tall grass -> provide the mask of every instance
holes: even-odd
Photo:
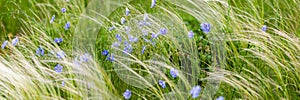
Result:
[[[201,99],[214,99],[222,95],[227,99],[298,99],[300,95],[299,57],[298,53],[300,49],[298,36],[300,31],[298,17],[300,1],[293,0],[287,1],[261,0],[243,0],[239,1],[211,0],[206,1],[194,0],[183,1],[179,0],[172,0],[158,1],[154,9],[150,9],[151,1],[119,0],[96,0],[92,1],[78,0],[67,2],[59,0],[47,1],[32,0],[29,4],[34,5],[31,10],[23,13],[24,17],[18,19],[22,24],[20,30],[20,43],[15,47],[9,43],[7,49],[1,50],[0,71],[0,99],[106,99],[122,99],[123,92],[127,89],[133,91],[131,99],[192,99],[189,92],[193,86],[199,85],[203,88],[201,92]],[[144,14],[148,14],[151,25],[143,28],[155,33],[162,28],[168,28],[168,34],[154,39],[155,45],[144,41],[140,27],[136,22],[143,20]],[[134,48],[133,53],[124,53],[123,48],[111,47],[112,43],[116,41],[115,35],[120,33],[124,40],[128,40],[126,26],[131,28],[131,35],[140,38],[137,43],[131,44]],[[199,24],[209,22],[212,26],[211,33],[205,34],[199,28]],[[107,50],[116,57],[113,62],[108,61],[106,56],[101,55],[102,50]],[[34,51],[41,45],[46,51],[46,56],[37,56]],[[171,68],[179,69],[179,77],[173,78],[168,74]],[[63,73],[54,72],[54,66],[58,64],[63,65]],[[56,53],[60,51],[66,52],[67,56],[62,59],[58,59]],[[158,80],[164,80],[168,86],[165,90],[158,85]],[[188,38],[187,33],[190,29],[197,33],[193,39]],[[65,40],[60,44],[53,43],[53,38],[61,37]],[[80,57],[86,53],[90,54],[87,62],[80,61]],[[63,30],[66,22],[71,22],[71,30]],[[125,6],[131,10],[131,14],[125,17]],[[119,24],[122,16],[128,20],[124,25]],[[52,15],[57,15],[54,24],[49,23]],[[260,30],[264,24],[268,26],[267,32]],[[67,7],[67,13],[61,13],[61,7]],[[117,26],[115,31],[107,31],[111,26]],[[145,53],[141,54],[142,46],[147,46]]]

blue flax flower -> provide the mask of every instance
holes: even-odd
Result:
[[[40,46],[39,46],[36,51],[36,55],[40,56],[44,56],[44,52],[45,52],[43,48]]]
[[[111,31],[115,29],[115,26],[113,26],[108,29],[110,31]]]
[[[80,61],[83,62],[88,62],[88,60],[89,60],[91,56],[87,53],[85,53],[85,54],[80,56]]]
[[[131,53],[133,48],[132,48],[131,44],[129,44],[126,40],[124,43],[124,52],[127,53]]]
[[[193,87],[190,92],[190,95],[192,95],[192,98],[196,98],[200,95],[201,89],[202,88],[198,85],[194,87]]]
[[[15,37],[12,41],[12,45],[15,46],[16,46],[19,41],[18,37]]]
[[[127,89],[123,94],[123,95],[125,99],[129,99],[131,97],[132,93],[131,91]]]
[[[224,100],[225,98],[223,96],[219,96],[216,100]]]
[[[144,54],[146,47],[147,46],[143,46],[142,49],[142,54]]]
[[[120,34],[118,34],[117,33],[116,38],[120,43],[122,40],[122,38]]]
[[[112,45],[112,47],[119,47],[120,45],[120,43],[118,42],[114,42]]]
[[[65,13],[66,12],[66,8],[64,7],[61,9],[62,13]]]
[[[126,20],[123,16],[121,19],[121,24],[125,24]]]
[[[115,61],[114,60],[114,55],[112,54],[108,54],[107,56],[107,60],[111,62]]]
[[[188,37],[191,38],[195,37],[194,36],[194,35],[193,31],[189,31],[188,33]]]
[[[178,75],[178,70],[177,70],[174,68],[173,67],[170,71],[170,75],[174,78],[176,78]]]
[[[109,52],[108,50],[104,50],[103,52],[102,50],[102,55],[106,56],[110,53]]]
[[[55,15],[53,15],[50,21],[50,23],[53,23],[55,18]]]
[[[5,41],[4,41],[1,47],[3,49],[7,46],[8,42],[7,40]]]
[[[161,80],[159,80],[158,84],[159,82],[159,84],[162,88],[166,88],[165,81]]]
[[[63,69],[63,68],[64,67],[59,64],[57,64],[54,68],[54,69],[57,73],[61,73]]]
[[[264,24],[261,30],[264,31],[268,30],[267,29],[267,26],[265,25]]]
[[[148,21],[149,17],[148,14],[144,14],[143,20],[146,21]]]
[[[60,59],[65,58],[66,54],[64,53],[66,52],[60,51],[56,53],[57,58]]]
[[[55,38],[54,41],[55,43],[59,43],[63,42],[63,39],[61,38]]]
[[[70,22],[67,22],[64,27],[65,30],[69,30],[71,25],[70,26]]]
[[[156,4],[156,0],[152,0],[151,7],[152,8],[154,8]]]
[[[167,31],[168,33],[167,29],[163,28],[161,28],[159,32],[159,34],[166,35]]]
[[[130,14],[130,10],[127,8],[126,7],[125,15],[128,16]]]
[[[210,32],[211,28],[211,25],[208,23],[203,23],[199,26],[201,26],[201,30],[205,33],[206,33],[206,34]]]
[[[137,37],[129,36],[129,41],[132,42],[137,42],[138,40],[138,38]]]

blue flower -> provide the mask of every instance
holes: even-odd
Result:
[[[66,12],[66,8],[62,8],[61,10],[63,14],[64,13]]]
[[[127,53],[131,53],[132,52],[132,48],[131,44],[129,44],[126,40],[124,43],[125,47],[124,45],[124,52]]]
[[[55,15],[53,15],[50,21],[50,23],[53,23],[55,18]]]
[[[115,29],[115,26],[113,26],[108,29],[110,31],[111,31]]]
[[[63,80],[61,84],[62,86],[63,88],[65,86],[65,82]]]
[[[42,48],[40,45],[36,51],[36,55],[40,56],[44,56],[44,52],[45,52],[43,48]]]
[[[166,35],[167,31],[168,33],[167,29],[163,28],[161,28],[159,32],[159,34]]]
[[[142,54],[144,54],[146,47],[147,46],[143,46],[142,49]]]
[[[90,55],[88,53],[84,53],[86,54],[80,56],[80,61],[83,62],[88,62],[89,58],[90,60]]]
[[[114,60],[114,55],[112,54],[108,54],[107,56],[107,60],[111,62],[115,61]]]
[[[70,22],[67,22],[64,27],[65,30],[69,30],[70,26]]]
[[[162,88],[166,88],[165,81],[161,80],[159,80],[158,84],[159,82],[159,84]]]
[[[54,41],[55,43],[59,43],[63,42],[63,39],[61,38],[55,38]]]
[[[122,40],[122,38],[120,34],[117,34],[116,37],[119,42],[123,41]]]
[[[127,17],[130,13],[130,11],[127,7],[125,12],[126,14]]]
[[[4,41],[1,47],[3,50],[5,48],[8,43],[7,39],[6,41]]]
[[[15,46],[16,46],[19,41],[18,37],[15,37],[12,41],[12,45]]]
[[[149,17],[148,14],[144,14],[143,20],[146,21],[148,21]]]
[[[60,51],[56,53],[57,58],[60,59],[65,58],[66,54],[64,53],[66,52]]]
[[[267,26],[265,25],[264,24],[261,30],[264,31],[268,30],[267,29]]]
[[[205,33],[206,33],[206,34],[210,32],[211,28],[211,25],[208,23],[203,23],[199,26],[201,26],[201,30]]]
[[[192,98],[196,98],[200,95],[201,89],[201,87],[197,85],[198,86],[193,87],[190,92],[190,93],[192,96]]]
[[[223,96],[219,96],[216,100],[224,100],[225,98]]]
[[[137,42],[138,40],[138,38],[137,37],[129,36],[129,41],[132,42]]]
[[[123,16],[121,19],[121,24],[125,24],[126,20]]]
[[[176,78],[178,75],[178,70],[177,70],[174,68],[173,67],[170,71],[170,75],[174,78]]]
[[[110,53],[109,52],[108,50],[104,50],[103,52],[102,50],[102,55],[106,56]]]
[[[147,31],[149,30],[144,30],[143,28],[142,32],[144,36],[147,36],[149,32]]]
[[[155,7],[156,3],[156,0],[152,0],[151,7],[151,8]]]
[[[118,42],[114,42],[112,45],[112,47],[119,47],[120,45],[120,43]]]
[[[54,68],[54,69],[57,73],[61,73],[63,69],[63,68],[64,67],[59,64],[57,64]]]
[[[125,33],[129,34],[131,30],[130,27],[126,26],[125,27]]]
[[[195,37],[194,36],[194,35],[193,31],[189,31],[188,33],[188,37],[191,38]]]
[[[132,94],[130,90],[127,89],[123,94],[123,95],[125,99],[129,99],[130,98]]]
[[[152,33],[151,38],[152,39],[156,38],[160,35],[158,34]]]

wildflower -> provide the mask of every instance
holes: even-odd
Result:
[[[197,98],[199,95],[201,91],[201,87],[197,85],[198,86],[193,87],[190,92],[190,93],[192,96],[192,98]]]
[[[69,2],[69,0],[66,0],[66,2]]]
[[[264,31],[268,30],[267,29],[267,26],[265,25],[264,24],[261,30]]]
[[[36,55],[43,56],[44,56],[44,50],[40,45],[36,51]]]
[[[119,34],[117,34],[116,37],[119,42],[123,41],[122,40],[121,35]]]
[[[201,26],[201,30],[205,33],[209,33],[211,28],[211,25],[208,23],[203,23],[199,26]]]
[[[57,64],[54,68],[54,69],[57,73],[61,73],[63,68],[64,67],[59,64]]]
[[[110,53],[109,52],[108,50],[104,50],[103,52],[102,50],[102,55],[106,56]]]
[[[151,38],[152,39],[156,38],[160,35],[158,34],[152,33]]]
[[[129,41],[132,42],[137,42],[138,40],[138,38],[137,37],[129,36]]]
[[[15,46],[16,46],[19,41],[18,37],[15,37],[12,41],[12,45]]]
[[[188,33],[188,37],[191,38],[195,37],[194,36],[194,35],[193,31],[189,31]]]
[[[64,58],[66,56],[65,52],[61,51],[60,51],[56,53],[57,58],[60,59]]]
[[[131,27],[125,26],[125,33],[129,34],[131,29],[129,28]]]
[[[120,43],[118,42],[114,42],[112,45],[112,47],[119,47],[120,45]]]
[[[158,84],[159,82],[159,84],[162,88],[166,88],[165,81],[161,80],[159,80]]]
[[[55,15],[53,15],[50,21],[50,23],[53,23],[55,18]]]
[[[68,30],[70,27],[70,22],[67,22],[64,27],[65,30]]]
[[[59,43],[63,42],[63,39],[61,38],[55,38],[54,41],[55,43]]]
[[[7,39],[6,41],[4,41],[1,47],[3,50],[5,48],[8,43]]]
[[[113,26],[108,29],[110,31],[111,31],[115,29],[115,26]]]
[[[216,100],[224,100],[225,98],[223,96],[219,96]]]
[[[108,54],[107,56],[107,60],[111,61],[112,63],[114,60],[114,55],[112,54]]]
[[[167,29],[163,28],[161,28],[159,32],[159,34],[166,35],[167,31],[168,33]]]
[[[151,8],[155,7],[156,3],[156,0],[152,0],[151,7]]]
[[[62,86],[63,88],[65,86],[65,82],[63,80],[61,84]]]
[[[127,17],[130,13],[130,11],[127,7],[126,9],[126,15]]]
[[[170,75],[174,78],[176,78],[178,75],[178,70],[177,70],[174,68],[173,67],[170,71]]]
[[[64,13],[66,12],[66,8],[63,7],[61,10],[63,14]]]
[[[126,40],[124,43],[125,47],[124,45],[124,52],[127,53],[131,53],[132,52],[132,48],[131,44],[129,44]]]
[[[148,21],[149,17],[148,14],[144,14],[143,20],[146,21]]]
[[[127,89],[123,94],[123,95],[125,99],[129,99],[130,98],[132,94],[130,90]]]
[[[80,56],[80,58],[79,58],[81,62],[88,62],[88,60],[90,57],[91,56],[87,53],[85,53],[85,54]]]
[[[121,24],[125,24],[126,20],[123,16],[121,19]]]
[[[142,54],[144,54],[146,47],[147,46],[143,46],[142,49]]]
[[[143,28],[142,32],[144,36],[147,36],[148,34],[148,30],[144,30]]]

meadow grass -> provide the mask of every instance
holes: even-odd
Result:
[[[1,12],[0,16],[1,36],[2,41],[9,40],[7,47],[1,50],[0,65],[0,99],[103,99],[107,100],[114,99],[124,99],[123,94],[128,88],[132,93],[131,99],[193,99],[189,93],[193,86],[200,85],[202,89],[199,99],[215,99],[222,95],[227,99],[296,99],[300,98],[299,38],[300,29],[299,24],[300,1],[294,0],[286,0],[282,1],[270,0],[189,0],[185,1],[179,0],[159,0],[154,8],[150,8],[152,0],[96,0],[92,1],[82,0],[71,0],[67,2],[63,0],[34,0],[26,2],[19,0],[14,1],[0,1]],[[137,43],[132,43],[133,53],[125,53],[122,47],[126,45],[122,42],[120,47],[110,46],[117,40],[115,35],[120,34],[123,40],[130,41],[125,27],[130,26],[130,34],[139,39]],[[142,28],[149,31],[149,36],[143,36],[141,28],[137,23],[143,20],[144,14],[148,14],[151,25]],[[168,28],[167,35],[162,35],[153,40],[154,44],[143,40],[151,38],[152,32],[157,33],[162,28]],[[205,34],[200,28],[200,24],[206,22],[212,25],[210,33]],[[110,56],[102,56],[102,50],[109,50],[109,53],[114,55],[114,62],[109,61]],[[178,77],[174,78],[169,74],[172,67],[179,70]],[[40,46],[45,49],[45,56],[36,55],[36,49]],[[14,47],[10,42],[16,35],[21,41]],[[62,65],[64,70],[60,73],[56,72],[53,68],[58,64]],[[56,54],[62,50],[67,54],[63,59],[58,59]],[[163,79],[166,83],[166,88],[162,88],[157,81]],[[53,38],[63,38],[63,42],[58,44],[53,42]],[[188,38],[188,33],[191,29],[196,35],[192,38]],[[125,25],[120,24],[121,17],[125,17],[127,21]],[[71,23],[70,29],[65,31],[64,27],[67,22]],[[125,16],[126,6],[131,11],[129,16]],[[54,23],[50,24],[52,15],[56,15]],[[266,31],[261,30],[264,24],[268,27]],[[147,46],[145,52],[141,54],[143,46]],[[60,12],[63,7],[67,9],[66,13]],[[112,26],[116,26],[115,30],[107,31]],[[81,60],[86,57],[87,62]],[[83,56],[86,52],[89,56]]]

